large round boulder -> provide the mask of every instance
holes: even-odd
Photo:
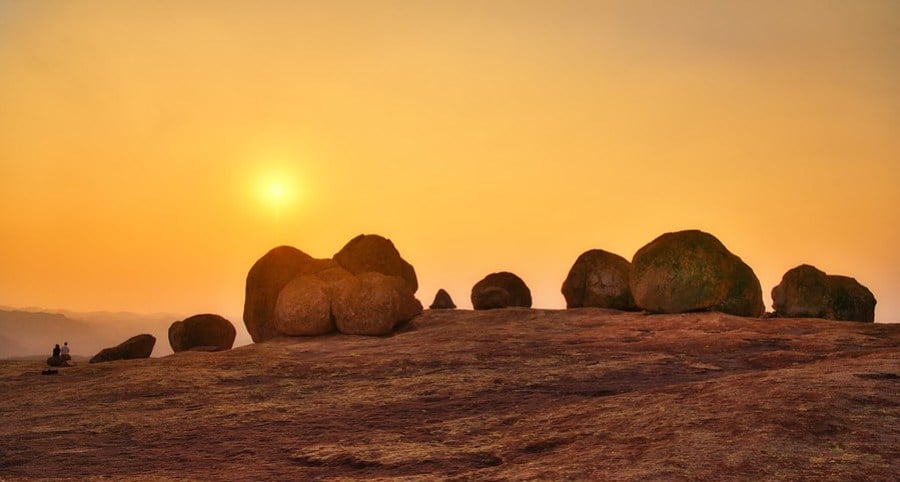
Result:
[[[336,263],[353,274],[358,275],[369,272],[377,272],[386,275],[399,277],[406,281],[414,294],[418,288],[417,278],[414,267],[402,258],[394,245],[390,240],[378,235],[371,235],[361,234],[347,243],[333,258]]]
[[[719,311],[740,316],[758,317],[764,313],[760,283],[751,268],[738,257],[730,252],[720,241],[710,234],[696,230],[663,234],[639,250],[633,258],[630,285],[635,302],[638,307],[651,312],[674,313],[708,310]]]
[[[432,303],[429,307],[431,309],[455,309],[456,306],[448,292],[443,289],[439,289],[436,294],[434,299]]]
[[[773,306],[777,317],[808,317],[847,321],[873,322],[876,299],[868,289],[853,278],[836,275],[829,275],[811,265],[800,265],[785,273],[780,284],[772,289]]]
[[[282,246],[270,250],[252,266],[247,275],[243,318],[248,331],[254,342],[259,342],[279,336],[274,321],[274,312],[278,296],[283,287],[296,277],[319,272],[337,266],[331,259],[316,259],[293,247]]]
[[[333,289],[332,310],[337,328],[341,333],[359,335],[388,335],[400,324],[422,313],[422,305],[415,297],[407,282],[402,278],[395,276],[389,276],[376,272],[369,272],[357,276],[346,278],[336,282]]]
[[[196,349],[201,349],[205,351],[215,351],[228,350],[232,348],[236,335],[236,329],[230,321],[216,314],[198,314],[172,324],[168,331],[169,342],[174,352],[178,352]]]
[[[620,256],[600,249],[592,249],[580,255],[571,268],[562,286],[561,290],[567,302],[567,308],[590,307],[608,308],[627,311],[636,309],[630,287],[631,262]]]
[[[103,349],[96,355],[89,360],[89,363],[96,363],[123,360],[149,358],[153,350],[156,339],[154,336],[147,334],[142,334],[133,337],[114,347]]]
[[[471,293],[471,299],[474,309],[479,310],[513,307],[523,307],[530,308],[532,303],[531,292],[522,279],[510,272],[496,272],[488,275],[473,286]]]
[[[331,310],[331,295],[328,282],[314,275],[305,275],[296,278],[289,282],[279,293],[275,307],[274,324],[276,330],[281,334],[289,336],[299,336],[327,334],[335,330],[335,326]]]

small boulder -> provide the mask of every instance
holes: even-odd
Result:
[[[316,273],[337,266],[331,259],[316,259],[293,247],[283,246],[270,250],[252,266],[247,275],[245,301],[243,317],[246,327],[254,342],[260,342],[280,335],[274,325],[274,313],[278,295],[283,287],[293,279],[299,276]]]
[[[443,289],[439,289],[436,294],[433,303],[428,307],[431,309],[455,309],[456,307],[452,299],[448,293]]]
[[[71,356],[69,355],[59,355],[57,356],[52,356],[47,359],[45,363],[49,366],[54,367],[70,366]]]
[[[333,258],[336,263],[354,275],[358,275],[369,272],[376,272],[391,276],[396,276],[405,280],[414,294],[418,288],[417,278],[414,267],[402,258],[394,245],[390,240],[378,235],[371,235],[361,234],[347,243]]]
[[[532,297],[529,289],[522,279],[510,272],[496,272],[488,275],[473,286],[471,293],[471,299],[474,309],[479,310],[493,309],[511,307],[523,307],[530,308],[532,303]]]
[[[871,291],[854,279],[846,276],[829,275],[810,265],[800,265],[785,273],[780,284],[772,289],[773,307],[778,317],[807,317],[846,321],[874,322],[874,312],[877,301]]]
[[[630,281],[631,263],[621,256],[599,249],[592,249],[580,255],[571,268],[562,286],[561,290],[567,302],[567,308],[588,307],[608,308],[626,311],[636,309],[629,285]]]
[[[359,335],[388,335],[400,324],[413,318],[422,312],[422,305],[415,297],[407,282],[398,276],[388,276],[374,271],[353,277],[345,278],[337,282],[333,287],[332,310],[337,328],[341,333]]]
[[[154,336],[147,334],[142,334],[131,338],[120,344],[115,347],[105,348],[89,360],[89,363],[95,363],[133,359],[149,358],[152,352],[156,339]]]
[[[203,347],[205,351],[218,351],[231,349],[236,336],[236,329],[230,321],[216,314],[198,314],[172,324],[168,331],[169,342],[174,352],[188,351],[197,348]]]
[[[698,230],[691,230],[663,234],[639,250],[633,258],[630,285],[635,302],[638,307],[651,312],[674,313],[708,310],[713,310],[740,316],[758,317],[764,313],[761,288],[758,279],[751,269],[740,258],[733,254],[714,236]]]

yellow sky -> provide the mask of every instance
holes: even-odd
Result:
[[[804,262],[858,279],[876,294],[878,321],[900,321],[900,6],[896,1],[579,2],[521,1],[0,1],[0,305],[190,313],[216,311],[239,321],[246,271],[268,248],[287,243],[318,257],[329,257],[357,233],[378,233],[391,238],[420,275],[419,297],[427,305],[440,286],[466,307],[471,286],[489,271],[513,270],[531,286],[537,307],[564,307],[559,288],[574,259],[587,248],[603,248],[630,258],[639,247],[665,231],[698,228],[713,233],[757,271],[766,297],[786,270]]]

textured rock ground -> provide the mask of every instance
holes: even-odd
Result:
[[[184,352],[165,357],[62,368],[57,376],[40,376],[44,361],[0,361],[0,477],[3,481],[74,478],[232,480],[329,480],[402,478],[406,480],[565,480],[896,480],[900,469],[900,326],[802,319],[748,319],[714,313],[647,315],[585,308],[567,311],[512,309],[481,311],[427,311],[389,338],[339,335],[276,340],[217,353]]]

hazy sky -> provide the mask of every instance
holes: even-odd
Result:
[[[0,305],[220,314],[240,323],[246,271],[269,248],[287,243],[318,257],[329,257],[359,232],[389,236],[417,270],[424,304],[443,286],[461,306],[469,306],[470,287],[490,271],[513,270],[531,286],[537,307],[565,307],[559,288],[575,257],[589,248],[602,248],[630,258],[638,248],[663,232],[697,227],[712,233],[756,270],[766,298],[788,268],[808,262],[830,273],[854,276],[876,294],[878,321],[900,321],[900,2],[894,1],[422,1],[0,1]]]

